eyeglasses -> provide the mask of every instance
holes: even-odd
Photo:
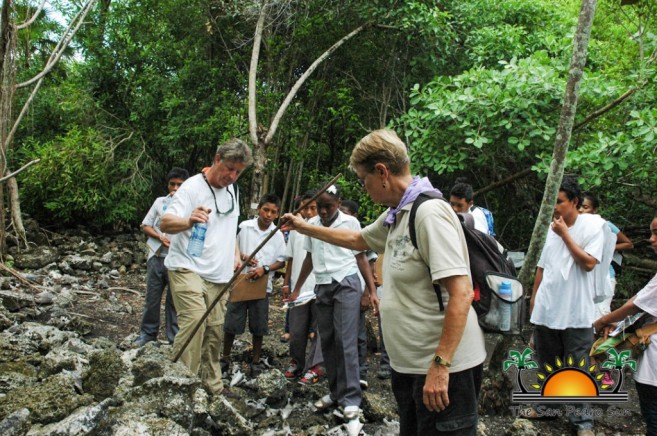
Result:
[[[203,171],[202,175],[204,179],[210,190],[214,200],[216,213],[219,215],[227,215],[233,212],[235,206],[234,197],[230,190],[226,186],[226,191],[230,196],[231,205],[229,209],[228,210],[223,212],[219,210],[217,203],[216,194],[215,196],[214,190],[207,179],[207,177],[205,173]]]

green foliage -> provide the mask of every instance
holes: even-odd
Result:
[[[441,78],[428,84],[423,89],[416,85],[411,94],[412,107],[397,123],[405,128],[405,134],[410,140],[411,159],[415,166],[415,171],[423,172],[430,170],[438,174],[449,173],[471,167],[485,166],[493,161],[508,160],[530,162],[538,150],[546,149],[553,142],[560,101],[560,95],[565,82],[560,66],[555,64],[542,51],[529,58],[502,63],[503,70],[473,69],[453,78]]]
[[[96,130],[90,128],[82,130],[73,126],[66,134],[48,142],[26,144],[23,150],[28,159],[41,159],[40,163],[32,168],[29,175],[22,182],[22,199],[29,210],[42,222],[54,222],[62,224],[83,224],[98,227],[116,225],[135,220],[140,197],[146,194],[129,179],[135,163],[133,156],[117,159],[114,144]]]

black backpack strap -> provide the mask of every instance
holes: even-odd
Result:
[[[417,210],[421,204],[428,200],[435,199],[441,199],[446,201],[442,195],[435,191],[428,191],[420,194],[413,203],[410,213],[409,220],[409,232],[411,241],[416,250],[418,248],[415,221]],[[432,284],[438,300],[440,311],[444,312],[444,304],[440,287],[438,284]]]
[[[418,249],[416,232],[415,223],[415,219],[419,206],[426,201],[432,199],[441,199],[446,201],[443,196],[439,193],[435,191],[428,191],[420,194],[413,203],[410,213],[409,220],[409,230],[411,241],[414,247]]]

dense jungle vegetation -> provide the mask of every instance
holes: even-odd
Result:
[[[259,144],[267,159],[263,171],[248,171],[240,181],[245,211],[255,185],[259,192],[277,192],[289,206],[291,198],[341,171],[346,195],[361,201],[365,222],[380,211],[365,196],[346,167],[351,148],[367,131],[386,126],[394,128],[409,145],[414,172],[427,175],[445,193],[459,176],[466,176],[478,192],[475,202],[493,211],[500,241],[510,249],[526,250],[542,198],[560,114],[580,5],[580,0],[224,0],[97,0],[63,57],[46,77],[6,151],[8,173],[35,159],[41,160],[17,176],[23,213],[36,219],[43,227],[82,224],[99,228],[137,226],[155,197],[164,193],[166,171],[179,165],[194,173],[210,163],[217,143],[234,136],[250,141],[272,134],[268,142]],[[602,214],[640,243],[657,203],[657,85],[657,2],[649,0],[598,0],[565,172],[601,197]],[[85,2],[78,0],[49,1],[33,23],[17,31],[15,51],[15,83],[21,83],[42,70],[64,27]],[[22,24],[38,9],[38,0],[3,1],[3,19]],[[295,82],[308,74],[274,129],[272,122]],[[17,88],[9,117],[13,120],[29,96],[30,87]],[[253,91],[257,129],[249,127],[248,101],[250,81]],[[349,37],[317,65],[313,63],[335,43]],[[260,43],[259,60],[253,69],[253,46]]]

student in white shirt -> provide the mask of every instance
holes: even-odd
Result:
[[[269,296],[272,291],[272,280],[273,272],[285,266],[285,242],[282,232],[276,232],[272,238],[263,246],[257,254],[248,272],[249,278],[258,278],[264,275],[268,275],[267,292],[265,299],[235,302],[228,302],[225,318],[224,329],[224,342],[222,364],[226,367],[229,362],[233,343],[236,336],[244,333],[247,317],[249,322],[249,329],[253,337],[253,353],[250,368],[251,377],[257,376],[262,370],[260,361],[263,339],[268,333]],[[280,198],[272,193],[262,197],[257,208],[258,214],[256,218],[242,222],[239,226],[239,232],[237,238],[237,243],[243,261],[263,242],[276,227],[272,222],[279,216]]]
[[[370,292],[375,293],[375,287],[365,253],[336,246],[307,236],[305,248],[308,252],[306,257],[291,299],[296,299],[307,276],[314,270],[316,282],[316,306],[318,310],[318,326],[330,392],[315,403],[317,410],[324,410],[339,404],[344,409],[344,416],[346,420],[358,419],[362,397],[359,379],[359,366],[357,345],[358,325],[361,305],[369,306]],[[339,211],[340,199],[338,188],[332,184],[317,200],[317,204],[319,216],[308,221],[309,225],[360,231],[360,223],[354,218]],[[361,293],[361,284],[358,275],[359,270],[366,280],[367,289]]]
[[[639,356],[637,369],[633,377],[639,398],[642,416],[647,423],[647,435],[657,435],[657,346],[657,334],[652,334],[651,339],[652,344]],[[657,275],[655,275],[645,287],[618,309],[601,317],[593,323],[594,330],[599,334],[607,334],[609,326],[613,328],[613,324],[641,311],[646,312],[644,326],[657,322]],[[650,247],[657,253],[657,215],[650,224]]]

